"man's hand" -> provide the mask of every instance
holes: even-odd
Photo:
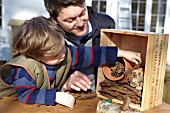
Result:
[[[63,87],[64,91],[69,90],[69,91],[73,90],[80,91],[81,89],[85,91],[88,91],[86,90],[91,89],[91,82],[88,77],[84,74],[78,71],[75,71],[69,78],[66,82]]]

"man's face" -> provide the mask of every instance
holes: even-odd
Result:
[[[57,23],[67,32],[72,35],[79,36],[77,37],[83,36],[86,32],[87,31],[88,17],[87,7],[85,5],[81,6],[76,5],[74,6],[70,6],[66,8],[62,8],[60,12],[59,11],[59,16],[57,18]]]

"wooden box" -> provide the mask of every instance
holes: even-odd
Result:
[[[124,30],[106,29],[102,29],[101,32],[101,36],[100,45],[103,46],[116,46],[121,49],[126,50],[133,51],[141,53],[142,62],[141,66],[144,70],[144,79],[142,93],[141,103],[137,104],[131,103],[130,106],[131,107],[136,109],[142,111],[155,107],[161,104],[162,102],[163,93],[164,85],[164,80],[166,64],[166,60],[168,43],[168,34],[164,34],[148,33],[133,31]],[[96,89],[97,96],[101,98],[108,99],[100,94],[99,91],[101,89],[100,82],[106,79],[105,75],[104,75],[102,70],[102,66],[98,68],[97,88]],[[112,99],[112,102],[117,102],[115,103],[123,104],[123,101],[121,101],[117,99]]]

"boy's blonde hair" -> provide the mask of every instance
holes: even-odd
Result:
[[[20,54],[24,55],[27,57],[31,57],[37,60],[39,60],[43,57],[51,57],[54,55],[58,54],[64,49],[65,45],[64,36],[65,36],[63,31],[60,27],[56,25],[50,20],[44,17],[40,16],[39,16],[26,21],[25,21],[20,30],[14,39],[15,39],[14,45],[14,49]]]

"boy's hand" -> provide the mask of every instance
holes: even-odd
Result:
[[[88,91],[86,90],[91,89],[91,82],[88,77],[84,74],[78,71],[75,71],[69,78],[66,82],[63,87],[64,91],[69,90],[69,91],[73,90],[80,91],[81,89],[85,91]]]
[[[142,60],[141,61],[140,53],[131,51],[119,50],[118,51],[118,57],[123,57],[130,61],[135,63],[136,64],[141,64]]]
[[[75,101],[74,97],[71,95],[65,92],[57,92],[56,95],[56,100],[55,101],[60,104],[64,105],[68,107],[73,108]]]

